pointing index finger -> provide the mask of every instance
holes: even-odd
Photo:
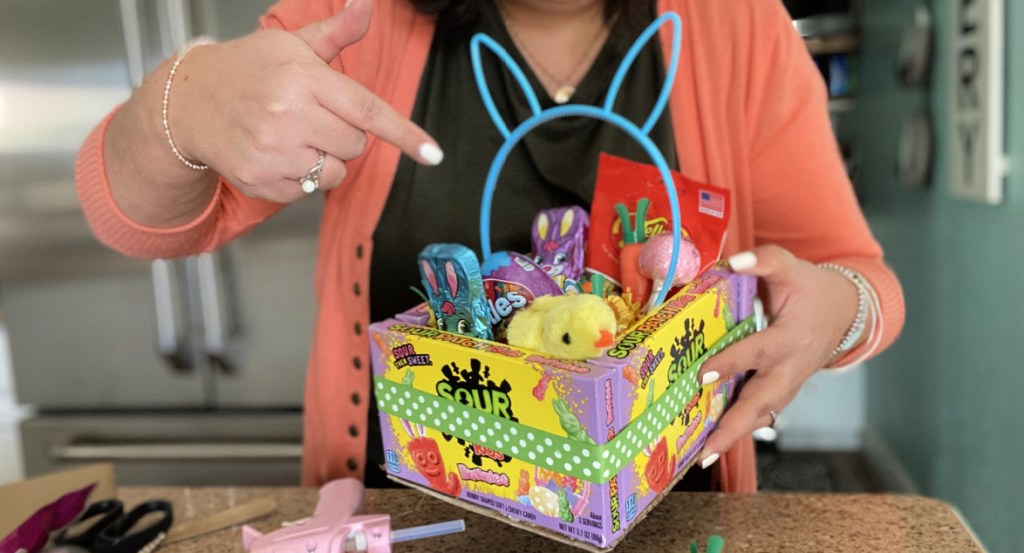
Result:
[[[443,152],[434,139],[421,128],[362,85],[349,77],[325,67],[325,73],[329,73],[328,80],[329,86],[315,88],[316,99],[324,107],[349,124],[359,129],[370,133],[385,141],[394,145],[419,163],[432,166],[440,164],[444,156]]]

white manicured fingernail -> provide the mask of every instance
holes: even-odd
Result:
[[[429,143],[425,143],[420,148],[420,157],[429,164],[433,166],[439,165],[444,160],[444,152],[438,147]]]
[[[734,255],[728,259],[728,263],[734,271],[742,271],[754,268],[757,264],[757,256],[752,252],[748,251]]]
[[[701,381],[702,385],[705,386],[712,384],[716,382],[720,379],[720,374],[715,371],[710,371],[705,373]]]
[[[778,439],[778,434],[777,430],[771,427],[763,427],[753,431],[752,435],[756,441],[770,442],[774,442]]]
[[[706,469],[714,464],[719,458],[719,454],[715,453],[705,458],[701,463],[701,468]]]

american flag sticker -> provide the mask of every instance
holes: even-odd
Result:
[[[724,195],[706,190],[700,190],[698,208],[700,212],[720,219],[724,217],[725,207],[725,200]]]

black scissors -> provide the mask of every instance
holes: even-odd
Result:
[[[61,531],[54,540],[55,545],[80,547],[92,553],[148,553],[155,549],[164,539],[173,521],[172,505],[168,502],[160,500],[148,501],[137,506],[125,514],[123,503],[117,500],[110,500],[90,504],[79,518],[67,529]],[[86,524],[82,530],[72,532],[71,528],[83,528],[83,524],[93,519],[96,521]],[[155,513],[154,517],[150,517],[142,524],[143,519]]]

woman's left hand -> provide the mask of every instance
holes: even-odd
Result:
[[[705,362],[697,377],[704,385],[750,370],[754,371],[743,386],[741,393],[724,415],[704,446],[701,463],[706,469],[739,440],[759,428],[773,425],[775,415],[791,401],[808,378],[832,359],[834,350],[856,316],[858,293],[856,286],[843,275],[797,258],[783,247],[764,246],[729,258],[729,263],[735,273],[756,275],[762,279],[766,292],[765,309],[771,323],[768,328],[736,343]]]

